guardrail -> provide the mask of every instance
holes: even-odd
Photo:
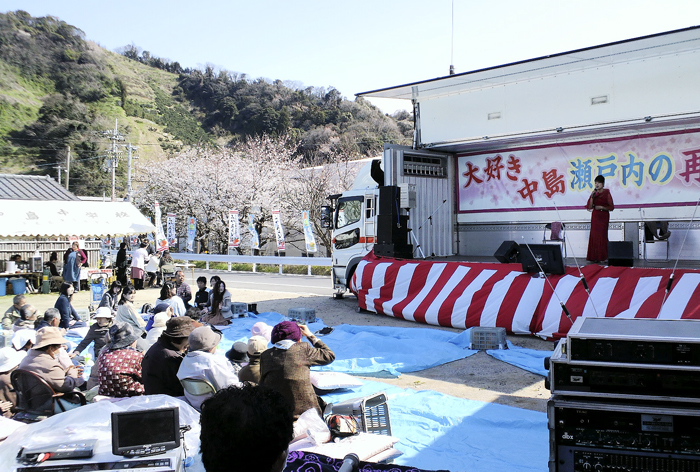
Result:
[[[191,261],[204,261],[208,270],[210,262],[226,262],[230,272],[232,263],[246,263],[253,264],[253,272],[256,272],[257,264],[274,265],[279,265],[279,274],[282,274],[282,267],[285,265],[307,265],[307,274],[311,276],[311,266],[332,267],[332,259],[328,257],[311,258],[307,257],[256,256],[212,254],[176,253],[171,253],[172,259]]]

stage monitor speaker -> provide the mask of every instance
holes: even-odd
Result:
[[[494,254],[494,256],[499,262],[504,263],[513,263],[517,262],[519,253],[519,245],[514,241],[504,241],[497,250]]]
[[[632,267],[634,262],[634,254],[633,243],[630,241],[610,241],[608,244],[608,264],[611,266],[617,266]]]

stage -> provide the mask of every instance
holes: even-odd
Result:
[[[470,257],[468,262],[455,257],[429,260],[405,260],[375,257],[371,252],[358,266],[351,283],[351,290],[357,295],[359,308],[369,311],[428,324],[461,328],[480,326],[504,327],[509,333],[534,335],[548,339],[564,337],[575,319],[580,316],[679,319],[700,319],[700,262],[683,260],[674,271],[675,262],[650,262],[634,259],[635,268],[590,264],[579,258],[580,273],[573,258],[566,258],[566,274],[545,277],[523,273],[520,264],[498,263],[494,257]],[[666,293],[670,275],[674,274],[670,292]],[[586,280],[590,296],[581,280],[581,273]],[[568,317],[561,304],[570,312]]]

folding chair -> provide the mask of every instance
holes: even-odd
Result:
[[[85,396],[80,392],[69,392],[67,393],[55,392],[49,384],[41,377],[27,370],[17,369],[11,373],[11,383],[17,395],[17,403],[16,408],[17,412],[13,417],[14,420],[29,423],[40,421],[59,412],[65,411],[65,408],[61,402],[58,402],[58,398],[69,399],[77,399],[81,405],[85,405],[86,401]]]

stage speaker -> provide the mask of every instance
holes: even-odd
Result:
[[[514,241],[504,241],[497,250],[494,254],[494,256],[499,262],[504,263],[513,263],[517,262],[519,253],[519,245]]]
[[[400,188],[396,186],[385,186],[379,188],[379,215],[395,215],[399,213],[398,208],[399,204]]]
[[[610,241],[608,244],[608,264],[611,266],[619,266],[632,267],[634,262],[634,256],[633,243],[630,241]]]

